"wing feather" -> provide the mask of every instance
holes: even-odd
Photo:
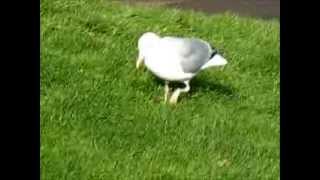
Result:
[[[180,59],[180,63],[182,68],[185,73],[194,73],[200,70],[202,66],[208,62],[210,58],[211,50],[212,52],[210,45],[206,42],[199,39],[189,38],[164,37],[163,40],[166,41],[171,51],[176,53],[177,57]]]

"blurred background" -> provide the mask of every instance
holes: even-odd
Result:
[[[134,4],[136,3],[150,5],[163,5],[171,7],[179,8],[184,9],[192,9],[196,11],[201,11],[212,14],[217,13],[225,12],[226,11],[230,11],[239,15],[246,16],[250,16],[262,18],[266,19],[275,18],[280,18],[280,0],[123,0],[129,3]]]

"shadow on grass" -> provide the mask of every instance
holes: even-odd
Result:
[[[237,94],[237,93],[236,89],[228,84],[223,84],[218,81],[210,80],[196,77],[192,80],[190,85],[192,86],[190,90],[190,94],[193,94],[199,92],[204,92],[208,93],[209,92],[213,92],[224,95],[229,96],[231,96]]]
[[[198,77],[196,77],[190,81],[190,90],[187,94],[192,95],[198,92],[211,93],[216,93],[227,96],[233,96],[239,93],[237,91],[234,87],[226,84],[222,84],[218,81],[210,80],[204,78]],[[186,86],[182,83],[176,82],[170,82],[170,85],[169,85],[171,89],[182,88]],[[164,81],[158,78],[154,77],[153,78],[153,82],[155,85],[159,85],[164,87]]]

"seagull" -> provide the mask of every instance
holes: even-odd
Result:
[[[146,32],[138,39],[138,51],[139,49],[138,57],[136,61],[136,69],[140,69],[141,66],[145,65],[152,74],[165,81],[164,94],[164,102],[166,103],[169,97],[170,90],[169,86],[169,82],[180,82],[184,84],[185,88],[177,88],[173,93],[169,101],[170,104],[176,104],[180,94],[189,92],[190,88],[190,80],[203,70],[212,67],[224,66],[227,64],[227,60],[219,54],[217,50],[211,47],[209,43],[203,40],[195,38],[189,38],[173,37],[169,36],[161,37],[157,34],[152,32]]]

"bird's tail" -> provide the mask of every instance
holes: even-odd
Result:
[[[220,55],[219,54],[215,54],[205,65],[201,67],[201,70],[211,67],[215,67],[222,66],[226,65],[228,63],[226,59]]]

